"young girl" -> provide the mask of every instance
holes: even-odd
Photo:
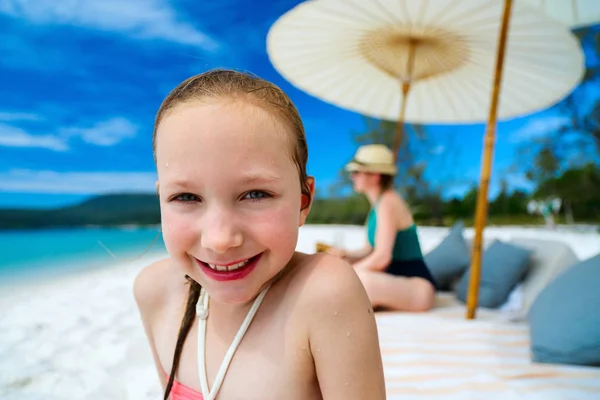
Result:
[[[157,189],[160,200],[163,236],[170,257],[149,266],[136,277],[134,292],[166,399],[360,399],[385,399],[385,389],[381,357],[374,315],[364,288],[352,268],[338,258],[325,254],[309,255],[295,252],[299,228],[306,220],[313,196],[314,180],[306,174],[307,148],[303,126],[298,113],[288,97],[277,86],[256,77],[228,70],[212,70],[184,81],[167,96],[156,114],[153,146],[158,175]]]
[[[384,145],[374,144],[360,147],[352,161],[345,168],[350,171],[355,191],[366,195],[372,207],[367,220],[367,230],[368,242],[363,249],[351,252],[336,248],[327,249],[329,253],[340,256],[352,264],[361,280],[374,307],[382,307],[395,310],[410,311],[427,311],[434,305],[436,284],[428,268],[424,262],[416,229],[411,211],[402,198],[392,187],[393,177],[396,173],[393,153]]]

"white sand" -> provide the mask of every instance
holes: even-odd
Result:
[[[112,266],[43,283],[25,284],[10,288],[0,288],[0,400],[104,399],[162,399],[158,380],[132,295],[132,282],[138,271],[154,260],[150,256],[136,262]],[[581,260],[600,252],[600,235],[593,233],[572,233],[520,227],[500,228],[489,227],[485,236],[506,239],[518,237],[546,238],[564,241],[569,244]],[[353,248],[360,247],[364,241],[363,227],[333,226],[308,226],[302,228],[298,250],[312,253],[316,240],[340,244]],[[447,229],[422,227],[419,231],[424,253],[433,248],[447,233]],[[465,236],[472,237],[473,231],[468,229]]]

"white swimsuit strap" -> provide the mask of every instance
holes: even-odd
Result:
[[[201,389],[205,400],[214,400],[221,387],[224,377],[231,362],[232,358],[253,319],[265,296],[271,285],[264,288],[255,300],[229,348],[222,363],[214,382],[213,389],[209,391],[206,372],[205,351],[206,339],[206,321],[208,317],[209,303],[209,296],[202,287],[196,310],[199,319],[198,330],[198,366]]]

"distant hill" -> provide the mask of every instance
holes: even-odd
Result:
[[[147,225],[160,223],[160,211],[158,197],[154,194],[112,194],[94,197],[76,205],[66,207],[40,210],[18,209],[0,209],[0,229],[26,229],[72,227],[79,227],[89,225],[99,225],[106,226],[132,224]]]

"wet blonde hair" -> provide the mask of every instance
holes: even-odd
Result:
[[[157,130],[163,118],[179,105],[199,101],[241,100],[252,104],[271,114],[279,123],[288,128],[291,157],[297,168],[299,175],[302,195],[307,196],[308,201],[302,203],[305,209],[311,202],[311,194],[306,169],[308,158],[308,152],[304,128],[299,113],[287,95],[277,86],[254,75],[225,69],[213,69],[185,80],[172,90],[163,101],[157,112],[154,125],[152,145],[155,164],[156,154]],[[164,395],[164,400],[168,399],[179,363],[184,342],[195,319],[196,307],[201,288],[199,283],[186,276],[190,285],[183,319],[180,328],[175,348],[172,366]]]
[[[308,158],[308,151],[304,127],[298,111],[288,96],[278,87],[272,83],[254,75],[226,69],[213,69],[185,80],[169,93],[160,106],[156,115],[153,134],[153,147],[154,160],[156,164],[156,148],[157,130],[163,118],[178,105],[196,101],[243,100],[259,107],[272,115],[279,122],[288,127],[291,133],[289,140],[291,147],[291,157],[298,170],[302,194],[308,196],[308,205],[311,199],[311,192],[307,180],[308,176],[306,169]]]

